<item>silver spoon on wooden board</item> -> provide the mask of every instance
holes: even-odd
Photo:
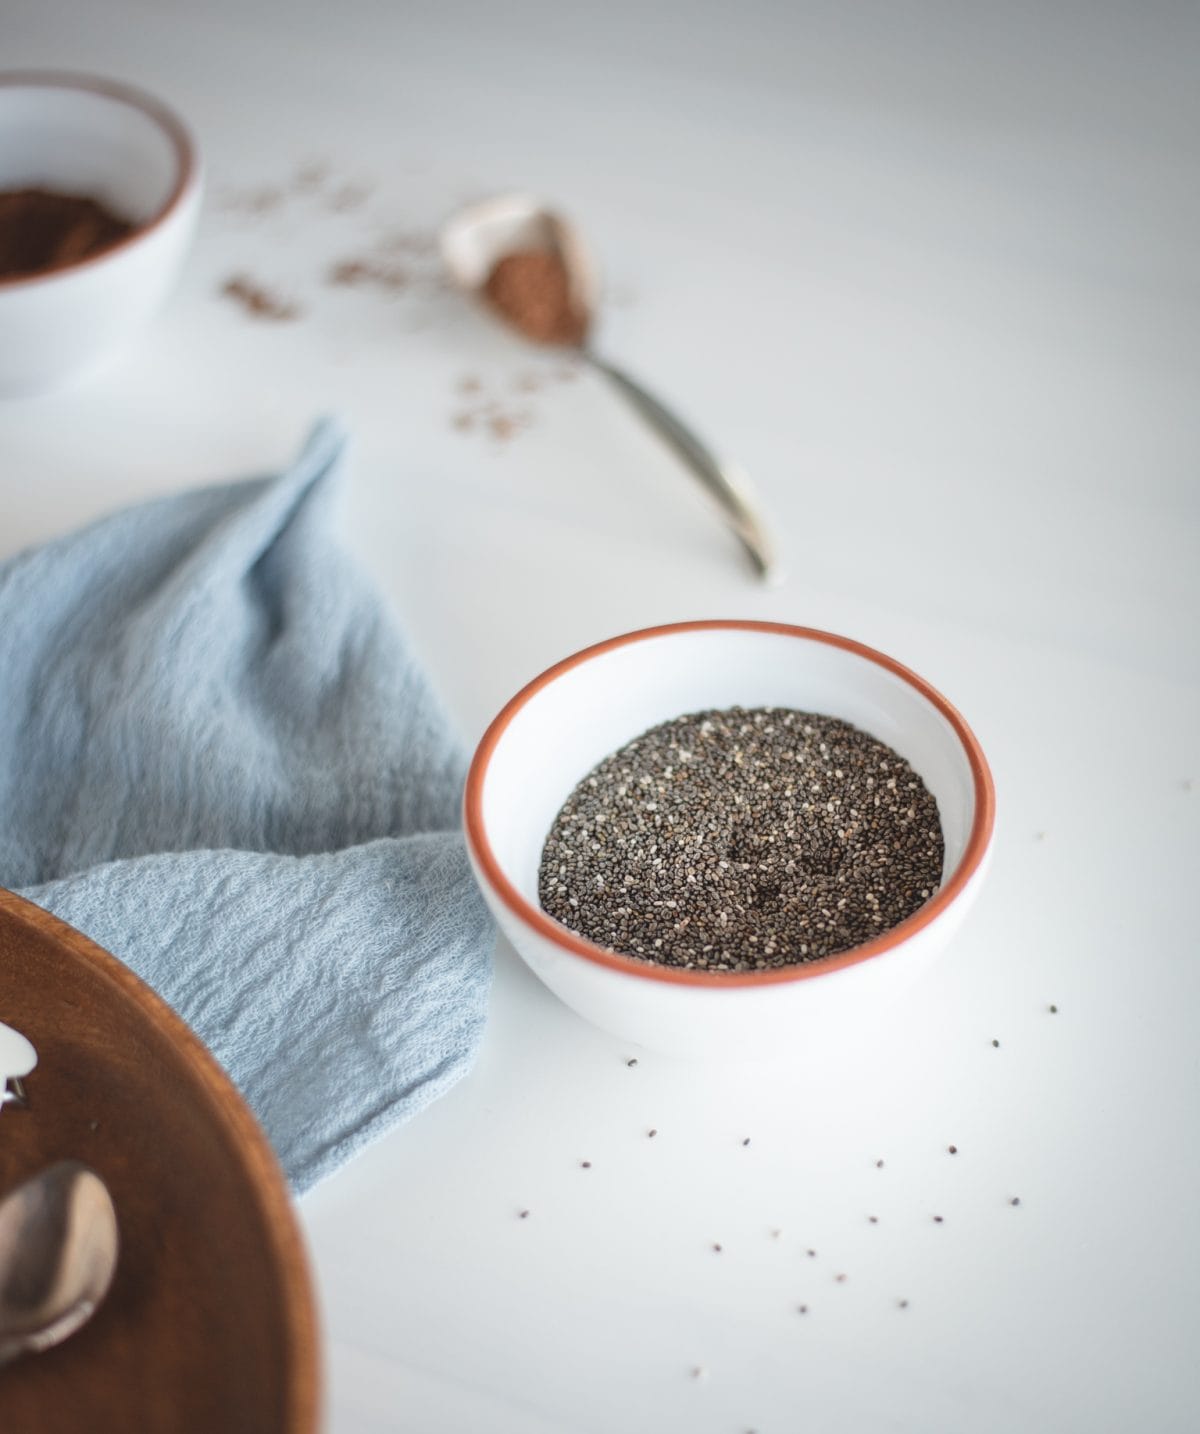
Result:
[[[466,207],[454,215],[443,228],[441,238],[442,257],[453,283],[466,294],[482,299],[494,266],[507,256],[535,251],[557,254],[567,273],[572,307],[580,320],[576,332],[563,342],[606,379],[697,478],[744,549],[759,576],[769,580],[774,576],[775,556],[748,481],[735,466],[718,459],[688,425],[625,370],[598,354],[588,341],[599,299],[598,273],[576,227],[535,198],[522,194],[506,194]]]
[[[117,1264],[119,1241],[115,1210],[103,1180],[79,1162],[68,1160],[51,1166],[12,1191],[0,1203],[0,1367],[25,1354],[49,1349],[67,1339],[90,1318],[106,1296]]]
[[[7,1104],[27,1106],[28,1100],[23,1081],[37,1065],[37,1053],[32,1043],[17,1030],[0,1021],[0,1111]]]

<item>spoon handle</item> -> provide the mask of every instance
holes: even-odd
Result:
[[[593,368],[602,374],[659,437],[663,439],[715,500],[725,519],[747,553],[759,577],[770,579],[775,561],[773,550],[745,479],[735,468],[719,461],[687,425],[626,371],[589,350],[585,350],[584,355]]]

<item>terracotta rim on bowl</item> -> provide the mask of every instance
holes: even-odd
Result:
[[[956,709],[923,678],[888,656],[854,640],[819,630],[779,623],[743,620],[701,620],[642,629],[595,644],[555,664],[525,686],[504,707],[485,732],[471,762],[464,795],[464,821],[468,842],[490,884],[513,914],[562,949],[616,971],[646,979],[700,987],[756,986],[807,979],[842,969],[890,951],[943,914],[979,869],[994,827],[995,793],[990,770],[977,739]],[[840,953],[798,966],[740,972],[719,972],[661,966],[604,949],[574,933],[526,900],[503,873],[487,835],[482,812],[483,791],[491,758],[510,722],[530,699],[561,675],[595,656],[635,642],[666,635],[707,630],[739,630],[787,636],[824,643],[858,655],[886,669],[912,686],[948,720],[966,753],[974,786],[974,817],[964,854],[949,878],[922,907],[880,937]]]
[[[36,88],[84,91],[126,104],[146,114],[167,136],[175,152],[177,173],[173,187],[160,209],[145,222],[134,227],[131,233],[97,254],[41,274],[0,277],[0,291],[51,281],[103,262],[139,241],[166,221],[193,186],[198,169],[194,144],[183,122],[168,108],[154,97],[133,87],[92,75],[49,71],[0,71],[0,88]]]

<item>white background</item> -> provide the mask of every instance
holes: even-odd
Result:
[[[303,1201],[327,1334],[330,1434],[593,1431],[1185,1431],[1200,1425],[1197,1092],[1200,657],[1198,11],[1181,5],[439,4],[0,0],[0,61],[94,70],[147,85],[188,117],[206,157],[210,195],[181,292],[136,349],[86,389],[0,407],[0,554],[133,499],[282,465],[318,413],[337,412],[353,432],[345,534],[386,592],[470,742],[522,681],[584,643],[651,622],[705,616],[767,617],[831,628],[884,648],[940,686],[972,722],[994,766],[1000,810],[995,867],[952,953],[879,1032],[840,1031],[831,1050],[771,1069],[697,1068],[627,1051],[562,1009],[501,946],[486,1048],[472,1077]],[[752,472],[786,548],[791,578],[773,592],[755,586],[684,476],[593,379],[570,381],[431,284],[431,259],[399,294],[329,287],[323,276],[394,228],[427,234],[460,201],[517,184],[555,197],[590,234],[610,281],[601,339]],[[217,292],[239,270],[289,294],[305,311],[294,323],[255,322]],[[508,441],[454,428],[454,416],[491,397],[533,420]],[[320,159],[327,184],[258,213],[246,197]],[[329,207],[341,184],[370,188],[358,207]]]

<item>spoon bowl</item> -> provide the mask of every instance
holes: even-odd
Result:
[[[18,1031],[0,1021],[0,1083],[7,1077],[22,1078],[30,1074],[38,1062],[36,1050],[30,1041]]]
[[[37,1062],[37,1053],[31,1042],[19,1032],[0,1020],[0,1110],[9,1104],[21,1107],[28,1107],[28,1097],[23,1083],[24,1079],[34,1068]]]
[[[531,195],[516,193],[493,197],[461,209],[445,224],[441,239],[443,259],[450,279],[464,293],[479,298],[496,263],[516,252],[535,250],[557,254],[566,269],[571,300],[575,311],[585,317],[585,327],[589,329],[599,304],[600,282],[598,270],[576,225]]]
[[[70,1160],[52,1165],[8,1194],[0,1203],[0,1367],[22,1355],[48,1349],[67,1339],[90,1318],[106,1296],[117,1264],[119,1243],[116,1215],[109,1192],[100,1177],[79,1162]]]

